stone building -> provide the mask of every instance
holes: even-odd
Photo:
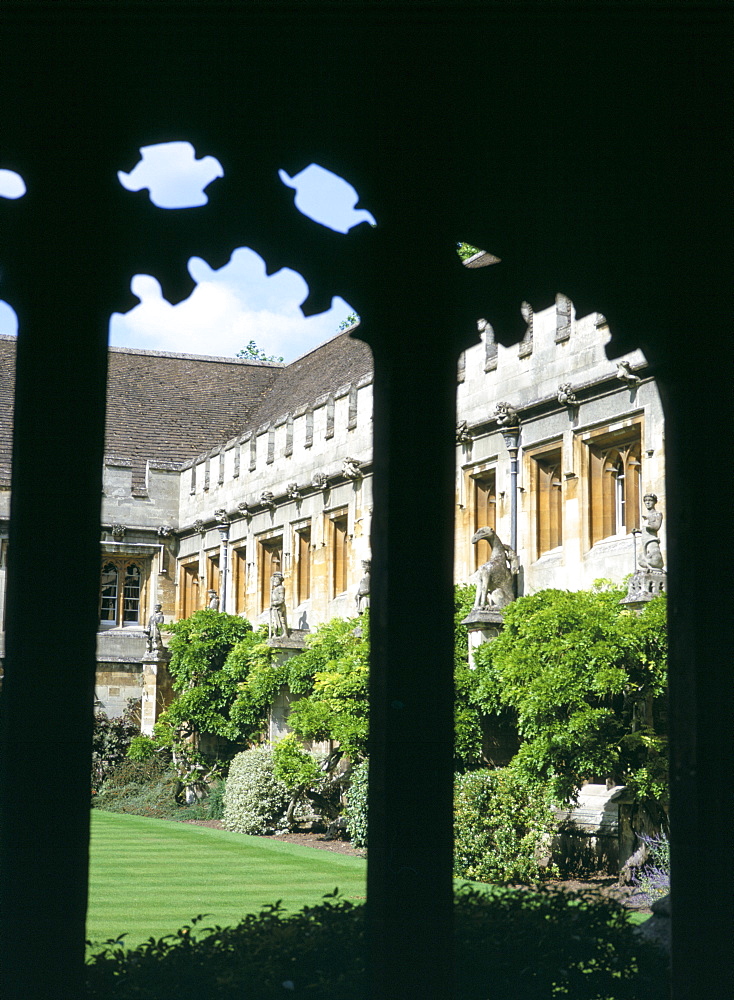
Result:
[[[372,502],[372,365],[369,347],[343,332],[288,365],[117,348],[110,348],[106,453],[103,475],[97,697],[109,714],[120,714],[130,698],[141,697],[146,622],[157,602],[169,622],[208,605],[213,590],[220,608],[262,624],[268,620],[271,575],[278,569],[284,577],[289,625],[304,632],[331,618],[356,614],[356,592],[370,553]],[[635,568],[633,529],[640,528],[641,496],[654,491],[664,501],[663,419],[658,393],[641,351],[611,363],[603,350],[609,333],[600,314],[575,317],[572,302],[560,294],[554,307],[537,314],[523,304],[527,331],[521,343],[509,349],[495,343],[491,326],[481,321],[482,342],[466,351],[459,366],[457,407],[455,580],[468,583],[488,555],[485,541],[471,545],[473,532],[488,524],[519,553],[519,593],[552,586],[578,590],[603,577],[619,582]],[[14,339],[0,337],[0,394],[4,403],[0,426],[0,598],[4,593],[7,545]],[[420,493],[431,488],[431,456],[415,456],[415,508],[405,512],[406,530],[420,531]],[[508,442],[518,444],[515,490]],[[513,540],[513,492],[516,504]]]

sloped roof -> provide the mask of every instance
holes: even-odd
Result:
[[[12,448],[13,414],[15,369],[15,353],[16,337],[2,335],[0,339],[0,489],[8,489],[10,485]]]
[[[294,361],[285,368],[250,419],[248,427],[254,429],[302,406],[311,404],[319,397],[372,373],[373,366],[371,349],[364,342],[354,339],[345,331]]]
[[[107,455],[122,456],[133,459],[133,486],[140,485],[147,459],[169,462],[183,462],[240,432],[282,370],[282,366],[231,359],[116,348],[111,348],[109,360],[106,448]]]
[[[370,348],[343,332],[288,365],[123,348],[110,348],[107,405],[106,455],[133,460],[133,487],[143,487],[146,461],[183,463],[243,432],[258,427],[372,372]],[[13,400],[15,364],[15,337],[0,336],[0,488],[10,488]]]

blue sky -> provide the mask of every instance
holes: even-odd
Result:
[[[268,355],[283,356],[287,362],[332,336],[352,309],[344,300],[336,296],[328,313],[306,318],[298,308],[308,295],[308,285],[298,273],[284,268],[267,278],[264,261],[251,249],[234,247],[228,264],[214,271],[203,258],[191,257],[188,270],[197,284],[189,298],[174,306],[163,297],[156,277],[149,275],[131,275],[131,289],[141,302],[125,314],[113,313],[110,322],[110,345],[231,357],[252,340]],[[194,150],[190,143],[182,141],[143,147],[139,163],[128,173],[118,172],[120,183],[129,190],[148,189],[152,202],[162,209],[205,206],[209,184],[227,184],[222,167],[210,151]],[[361,221],[376,222],[367,210],[354,208],[358,195],[347,181],[314,164],[292,177],[280,170],[280,181],[296,190],[295,206],[315,222],[345,234]],[[26,192],[21,176],[0,167],[0,197],[17,198]],[[15,334],[18,326],[11,305],[0,300],[0,334]]]

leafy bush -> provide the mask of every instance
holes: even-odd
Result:
[[[157,743],[154,738],[144,734],[138,734],[132,738],[127,753],[128,760],[137,761],[145,761],[155,756],[159,748]]]
[[[668,839],[664,834],[659,837],[652,837],[642,834],[641,838],[647,845],[649,852],[648,860],[633,879],[633,884],[638,887],[639,893],[637,899],[649,906],[670,893],[670,849]]]
[[[252,835],[272,834],[282,824],[290,798],[286,785],[275,777],[273,752],[269,747],[261,746],[243,752],[235,756],[230,766],[225,789],[222,821],[226,829]]]
[[[104,711],[96,711],[94,718],[92,757],[92,772],[91,785],[93,794],[97,793],[105,780],[125,759],[130,745],[138,731],[138,727],[133,720],[129,711],[124,713],[121,717],[109,718]]]
[[[337,898],[288,916],[276,904],[246,918],[234,928],[200,928],[201,916],[173,935],[148,941],[134,950],[126,951],[119,941],[111,941],[88,960],[86,1000],[266,1000],[285,995],[307,995],[313,1000],[366,1000],[364,907]],[[575,1000],[661,1000],[668,995],[666,956],[635,933],[622,908],[606,900],[557,892],[498,889],[489,894],[462,892],[456,899],[457,995],[462,1000],[485,1000],[489,996],[512,1000],[548,1000],[555,997],[571,997]]]
[[[93,800],[93,806],[105,811],[127,813],[166,819],[176,818],[176,814],[179,809],[176,798],[181,786],[176,772],[168,763],[156,756],[142,761],[128,761],[117,768],[106,780]]]
[[[281,781],[291,793],[300,786],[311,787],[319,784],[323,778],[323,773],[313,755],[306,750],[295,735],[289,734],[279,741],[273,749],[274,776]]]
[[[358,848],[367,847],[368,825],[368,811],[367,807],[368,793],[369,760],[367,758],[351,770],[345,813],[345,818],[348,832],[353,846]]]
[[[499,637],[477,649],[474,700],[485,714],[512,711],[515,715],[522,742],[512,766],[538,781],[551,782],[558,799],[569,800],[586,780],[599,780],[608,777],[664,807],[667,800],[667,723],[665,703],[667,655],[666,604],[664,596],[651,600],[640,615],[620,611],[619,603],[624,591],[608,588],[577,592],[546,590],[516,600],[504,610],[504,628]]]
[[[540,864],[550,853],[550,841],[555,825],[550,795],[546,789],[509,768],[485,769],[457,776],[455,784],[454,813],[455,844],[454,851],[454,875],[476,881],[499,883],[534,881],[553,872]]]

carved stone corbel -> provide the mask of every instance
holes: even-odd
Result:
[[[578,401],[572,389],[571,383],[564,383],[558,386],[557,399],[560,404],[572,409],[578,406]]]
[[[342,474],[345,478],[353,480],[362,478],[363,474],[360,461],[346,456],[342,463]]]
[[[519,427],[520,423],[519,415],[512,404],[505,402],[498,402],[495,407],[495,418],[498,426],[502,428]]]

